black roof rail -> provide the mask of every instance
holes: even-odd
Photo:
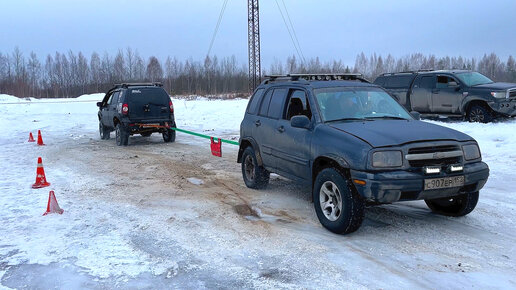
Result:
[[[163,87],[163,84],[160,82],[152,82],[154,83],[148,82],[150,83],[127,83],[115,84],[115,88],[119,88],[121,87],[125,88],[133,86],[152,86]]]
[[[362,74],[354,73],[318,73],[320,74],[314,73],[316,74],[297,74],[275,75],[265,75],[266,80],[262,83],[266,84],[271,82],[280,81],[320,81],[341,80],[345,80],[358,81],[367,83],[371,82],[365,78]]]
[[[408,71],[395,72],[389,73],[384,73],[379,76],[384,76],[400,74],[415,74],[421,72],[426,72],[437,71],[434,69],[418,69],[420,70]]]

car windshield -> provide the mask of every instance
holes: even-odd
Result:
[[[464,73],[458,73],[456,74],[458,78],[468,86],[473,86],[485,84],[493,83],[493,81],[487,77],[477,72],[466,72]]]
[[[381,89],[370,87],[351,88],[347,87],[336,87],[332,88],[323,88],[314,90],[314,91],[324,122],[351,120],[370,120],[382,118],[385,119],[405,119],[403,120],[413,119],[411,115],[387,93]]]

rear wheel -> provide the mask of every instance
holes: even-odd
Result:
[[[473,211],[477,204],[479,197],[479,192],[474,192],[468,193],[453,197],[435,199],[429,200],[425,200],[425,202],[430,209],[435,213],[447,216],[452,216],[457,217],[466,215]]]
[[[107,129],[105,127],[99,119],[99,128],[100,138],[103,140],[108,140],[110,137],[110,131]]]
[[[313,198],[315,210],[319,220],[323,226],[332,232],[339,234],[346,234],[356,231],[361,225],[364,218],[364,202],[362,198],[354,193],[348,180],[338,171],[334,168],[326,168],[319,173],[315,181],[313,192]]]
[[[162,134],[164,142],[174,142],[176,137],[176,131],[171,129],[166,129]]]
[[[250,146],[244,150],[242,157],[242,173],[244,181],[247,187],[255,189],[263,189],[268,185],[270,177],[270,173],[262,166],[258,164],[254,149]]]
[[[116,133],[116,144],[119,146],[127,146],[128,144],[129,134],[123,127],[119,122],[116,126],[115,135]]]
[[[468,112],[468,120],[471,122],[489,123],[493,120],[493,116],[490,110],[484,106],[480,105],[472,105]]]

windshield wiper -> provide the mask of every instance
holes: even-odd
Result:
[[[409,120],[409,119],[401,117],[395,116],[373,116],[371,117],[367,117],[370,119],[387,119],[404,120]]]
[[[326,121],[327,122],[331,122],[348,121],[372,121],[371,119],[365,118],[340,118],[342,119],[338,119]]]

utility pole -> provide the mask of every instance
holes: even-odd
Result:
[[[259,5],[258,0],[248,0],[248,45],[249,67],[249,89],[252,93],[257,86],[258,86],[261,81],[260,53],[260,45],[259,22]]]

